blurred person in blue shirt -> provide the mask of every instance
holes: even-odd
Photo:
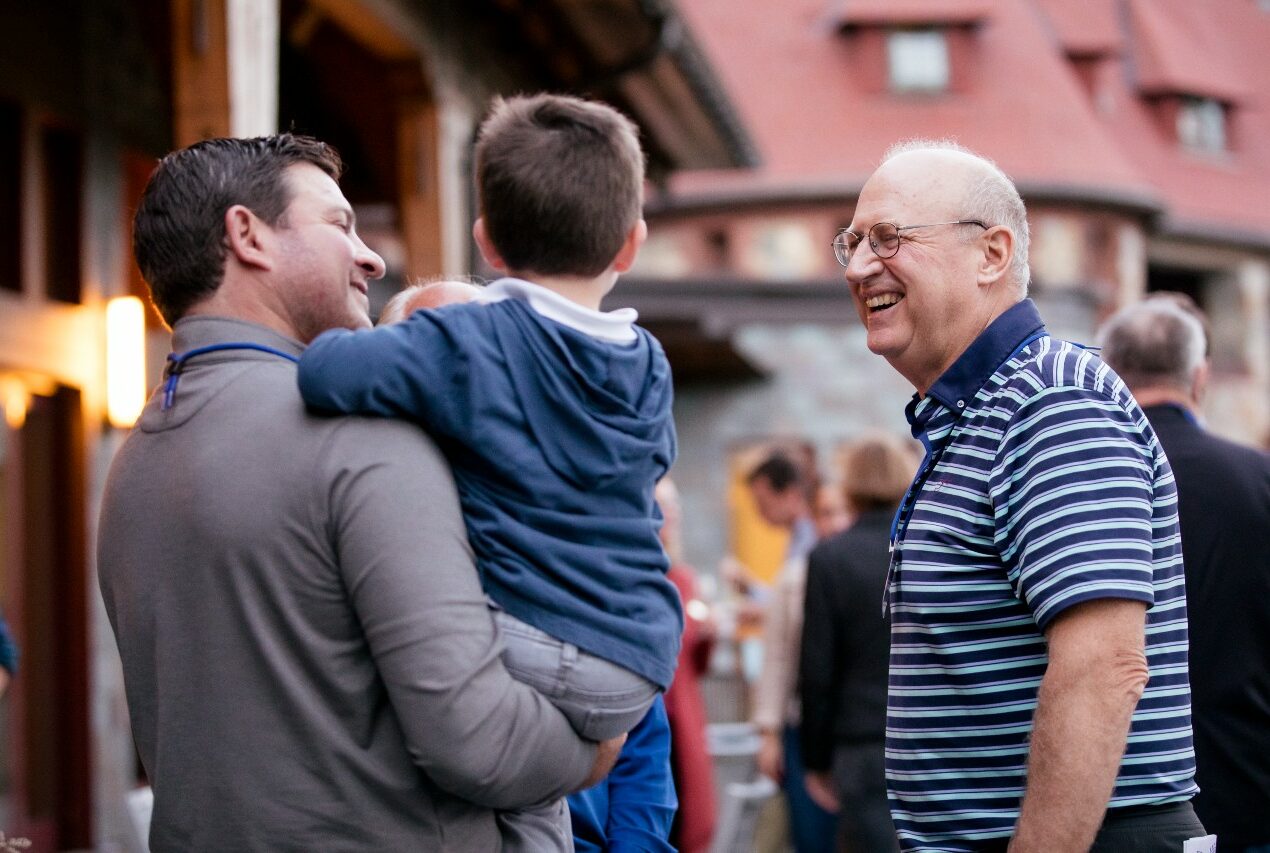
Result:
[[[6,621],[0,615],[0,696],[6,691],[10,680],[17,673],[18,650]]]

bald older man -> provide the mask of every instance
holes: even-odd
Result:
[[[457,280],[438,280],[410,285],[397,293],[386,303],[380,313],[378,321],[381,325],[401,322],[417,310],[432,309],[446,305],[470,302],[481,296],[481,288],[471,283]]]
[[[977,851],[1181,851],[1184,841],[1204,833],[1189,804],[1195,790],[1187,675],[1187,626],[1174,480],[1166,459],[1142,412],[1119,379],[1093,353],[1050,336],[1027,292],[1028,228],[1024,206],[1011,180],[986,159],[948,143],[918,141],[892,149],[862,190],[852,223],[833,241],[872,351],[884,358],[917,389],[906,411],[913,433],[927,448],[926,458],[896,517],[884,605],[892,619],[886,764],[893,819],[904,850]]]

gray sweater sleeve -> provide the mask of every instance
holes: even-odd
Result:
[[[578,738],[562,715],[540,694],[510,677],[501,663],[499,642],[477,576],[448,466],[430,440],[418,429],[401,424],[353,418],[337,429],[319,464],[326,466],[329,491],[326,520],[347,588],[415,764],[438,785],[463,799],[496,809],[518,808],[555,798],[580,787],[595,759],[595,745]]]

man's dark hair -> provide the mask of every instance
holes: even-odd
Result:
[[[747,478],[747,483],[751,485],[760,479],[765,479],[776,492],[784,492],[793,487],[802,488],[806,485],[802,470],[788,455],[783,452],[778,451],[771,454],[752,470]]]
[[[595,276],[607,269],[641,215],[644,172],[644,158],[634,123],[608,105],[555,94],[497,99],[480,129],[475,155],[480,208],[489,239],[510,270],[549,275]]]
[[[269,225],[277,225],[291,200],[291,191],[283,176],[287,167],[301,163],[313,164],[338,181],[343,167],[337,151],[317,139],[291,134],[246,139],[210,138],[163,157],[147,184],[133,222],[133,251],[156,308],[170,326],[180,319],[190,307],[215,292],[223,276],[226,250],[225,211],[240,203]]]

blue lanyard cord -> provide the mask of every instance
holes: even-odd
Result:
[[[891,554],[883,593],[882,610],[885,618],[893,573],[897,570],[898,557],[896,553],[913,514],[918,495],[938,464],[944,452],[951,443],[956,426],[965,409],[958,412],[953,424],[943,442],[937,447],[933,447],[924,434],[921,439],[926,451],[922,464],[910,485],[892,521],[890,532],[890,550]],[[1034,342],[1049,333],[1043,328],[1023,341],[1001,364],[1008,363]]]
[[[297,363],[299,359],[294,355],[266,345],[249,342],[227,342],[195,348],[182,353],[168,353],[165,371],[167,377],[164,387],[164,395],[161,410],[167,410],[172,406],[178,381],[187,361],[191,358],[213,352],[231,350],[254,350],[270,354]]]
[[[951,441],[952,434],[950,429],[947,439],[937,447],[933,447],[925,435],[921,437],[926,452],[920,467],[904,496],[891,523],[889,551],[890,555],[882,599],[882,614],[884,619],[888,609],[889,592],[893,577],[897,572],[898,554],[900,539],[907,529],[918,495],[941,458],[943,453]],[[963,411],[958,413],[958,421]]]

